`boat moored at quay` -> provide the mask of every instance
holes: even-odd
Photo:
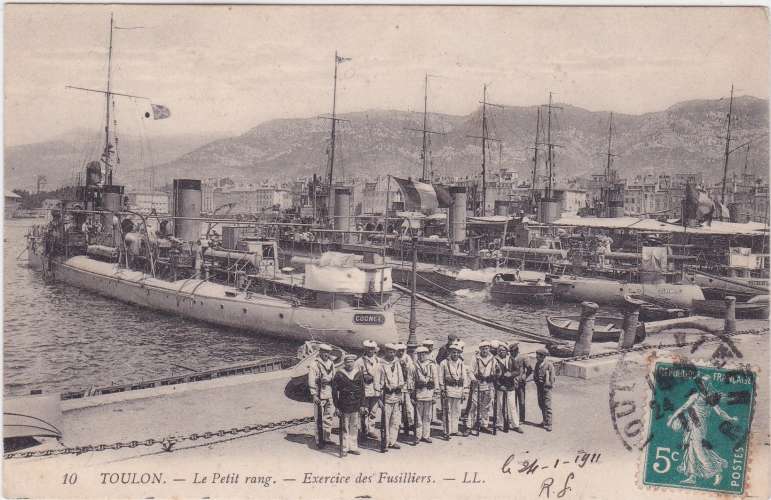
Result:
[[[46,278],[57,280],[125,302],[215,324],[299,341],[318,340],[346,347],[360,347],[363,340],[371,339],[381,343],[399,340],[390,304],[391,286],[390,268],[381,262],[363,262],[364,258],[330,253],[305,266],[304,274],[287,267],[279,270],[277,242],[269,240],[241,240],[237,249],[222,249],[201,237],[200,202],[200,181],[183,179],[174,181],[174,214],[154,221],[137,213],[127,212],[119,205],[120,195],[112,196],[99,185],[85,185],[77,209],[54,212],[51,223],[32,232],[28,239],[29,262],[40,264]]]

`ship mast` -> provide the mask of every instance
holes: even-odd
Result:
[[[110,112],[111,90],[111,65],[114,19],[111,12],[108,51],[107,78],[105,97],[105,111],[106,115],[105,130],[105,145],[103,155],[103,159],[106,169],[106,185],[112,185],[112,171],[111,156],[112,150],[110,142]]]
[[[545,199],[551,202],[553,187],[554,153],[553,155],[555,145],[551,140],[551,125],[552,109],[563,109],[560,107],[552,105],[553,92],[549,92],[549,102],[546,106],[548,110],[547,117],[547,141],[545,145],[547,146],[547,157],[546,159],[548,178],[547,186],[545,194]]]
[[[422,159],[423,161],[421,182],[430,182],[428,168],[428,157],[427,153],[428,147],[427,118],[427,104],[428,74],[426,74],[424,84],[424,103],[423,124],[422,147]]]
[[[538,106],[537,110],[537,114],[536,131],[534,145],[534,151],[532,172],[531,187],[531,201],[532,207],[535,207],[536,197],[537,187],[536,189],[537,175],[538,155],[539,149],[538,149],[540,134],[541,109]]]
[[[612,167],[613,163],[613,159],[616,155],[612,151],[613,121],[613,113],[611,112],[609,117],[608,136],[608,144],[606,156],[607,158],[603,186],[601,190],[601,198],[604,216],[610,217],[614,215],[611,209],[611,201],[619,202],[618,198],[614,200],[616,179],[616,175],[615,171]]]
[[[503,109],[502,105],[495,104],[487,102],[486,83],[483,86],[483,98],[480,102],[482,105],[482,136],[466,136],[468,137],[481,139],[482,143],[482,160],[481,164],[482,170],[482,200],[481,215],[486,216],[486,163],[487,159],[486,150],[488,141],[501,142],[501,140],[488,136],[487,107],[489,106]]]
[[[732,116],[732,108],[734,87],[732,84],[729,103],[729,109],[727,119],[727,128],[724,158],[724,168],[721,192],[721,205],[724,205],[727,175],[729,156],[731,152],[730,148]]]
[[[405,129],[422,133],[422,151],[421,155],[422,161],[422,174],[419,182],[432,183],[433,179],[433,172],[430,167],[431,163],[429,159],[430,155],[430,134],[443,135],[445,134],[443,132],[433,131],[428,129],[427,99],[428,99],[428,81],[429,75],[426,73],[424,83],[424,102],[423,125],[422,129],[410,128]]]
[[[352,59],[340,56],[336,50],[335,55],[333,90],[332,117],[321,117],[331,120],[331,132],[329,158],[329,163],[327,173],[327,184],[329,191],[329,197],[332,198],[332,188],[336,147],[336,132],[337,122],[347,122],[348,120],[337,118],[336,113],[336,96],[338,72],[338,64],[351,60]]]
[[[748,161],[750,149],[750,144],[749,142],[746,146],[745,159],[744,166],[744,170],[743,174],[744,176],[743,183],[748,177]]]
[[[606,171],[605,173],[607,182],[611,182],[615,180],[615,176],[612,176],[612,157],[614,156],[611,151],[612,147],[612,137],[613,115],[612,111],[609,118],[608,139],[608,147],[606,155],[607,157]],[[613,179],[610,178],[613,177]]]

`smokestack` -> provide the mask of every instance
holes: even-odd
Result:
[[[541,200],[539,204],[538,217],[538,221],[542,223],[548,223],[552,222],[560,217],[561,208],[559,200]]]
[[[465,187],[459,186],[452,186],[449,189],[453,202],[449,208],[449,238],[452,243],[459,243],[466,240],[466,220],[467,192]]]
[[[350,236],[348,232],[351,231],[351,220],[350,207],[351,189],[347,187],[336,187],[334,190],[334,229],[340,231],[347,231],[343,233],[342,240],[345,244],[348,242]]]
[[[194,179],[175,179],[173,182],[173,203],[174,229],[174,236],[182,240],[192,242],[200,240],[201,234],[201,221],[197,220],[193,220],[177,219],[176,217],[192,218],[199,218],[201,214],[202,200],[201,181]]]
[[[102,210],[113,212],[120,212],[122,207],[122,199],[124,187],[117,185],[104,185],[102,192]],[[117,247],[120,241],[120,228],[113,228],[113,214],[106,213],[102,215],[102,227],[104,233],[113,233],[113,242],[112,246]]]

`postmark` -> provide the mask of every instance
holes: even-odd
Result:
[[[688,489],[739,495],[744,493],[748,476],[747,471],[750,433],[756,384],[756,373],[746,367],[718,367],[681,361],[655,361],[652,376],[653,384],[647,422],[648,436],[643,454],[642,483],[647,486]]]
[[[673,343],[667,344],[651,345],[645,355],[640,358],[632,353],[622,353],[610,377],[609,390],[609,407],[612,424],[615,432],[625,448],[630,451],[643,449],[647,444],[650,436],[644,425],[647,410],[655,404],[649,393],[654,390],[651,368],[667,349],[682,353],[677,355],[678,362],[689,364],[691,359],[706,359],[710,366],[720,368],[741,362],[745,357],[731,334],[712,332],[708,335],[699,335],[695,340],[687,341],[687,334],[683,332],[674,332]],[[737,333],[746,334],[760,334],[766,331],[747,330]],[[707,352],[698,352],[704,348]],[[663,356],[676,355],[672,353]],[[710,352],[708,348],[714,346]]]

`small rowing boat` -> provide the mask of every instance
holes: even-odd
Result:
[[[578,341],[579,335],[580,315],[570,315],[572,316],[551,317],[547,317],[547,324],[550,335],[556,338],[567,340]],[[594,329],[593,342],[605,342],[618,341],[622,331],[623,318],[597,316],[594,321]]]

